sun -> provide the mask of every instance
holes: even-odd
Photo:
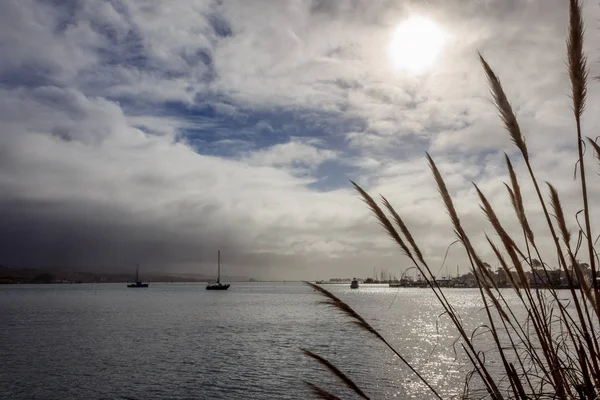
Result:
[[[423,73],[434,64],[446,40],[446,34],[435,22],[429,19],[421,17],[413,17],[397,25],[396,29],[389,48],[389,55],[395,67],[406,70],[412,73],[417,74]]]

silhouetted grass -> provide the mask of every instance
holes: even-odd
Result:
[[[570,79],[578,154],[578,166],[584,222],[578,233],[578,241],[574,246],[572,233],[568,229],[558,189],[548,182],[549,199],[544,196],[531,162],[525,139],[499,78],[483,56],[479,55],[500,118],[523,160],[544,217],[559,268],[566,277],[572,304],[560,299],[551,278],[553,272],[540,254],[539,237],[530,226],[519,181],[509,156],[505,156],[510,183],[505,185],[520,228],[519,232],[507,231],[483,192],[475,185],[482,211],[498,238],[496,243],[486,235],[486,240],[519,299],[519,307],[525,309],[526,317],[518,318],[505,299],[465,231],[443,177],[432,157],[427,153],[429,165],[457,238],[464,248],[477,283],[488,327],[497,357],[502,363],[503,373],[491,372],[483,356],[483,349],[478,349],[472,334],[467,331],[460,317],[438,284],[430,266],[401,215],[384,196],[381,205],[356,183],[352,183],[385,231],[424,278],[459,334],[461,346],[473,369],[465,378],[464,398],[471,398],[476,394],[468,383],[472,376],[478,376],[488,399],[600,399],[600,347],[598,341],[600,314],[600,297],[597,276],[597,259],[591,225],[584,157],[584,144],[580,119],[585,109],[588,79],[586,57],[583,51],[584,27],[580,0],[569,0],[569,31],[567,41],[567,62]],[[434,395],[440,399],[439,390],[433,387],[419,371],[419,365],[411,365],[382,335],[348,305],[320,286],[307,283],[328,298],[324,302],[349,316],[358,327],[371,333],[396,354]],[[305,351],[310,356],[326,367],[348,387],[363,398],[369,398],[351,379],[321,356]],[[592,279],[588,282],[576,257],[581,244],[586,248]],[[332,394],[307,382],[317,397],[324,399],[337,398]],[[542,290],[530,284],[527,271],[548,283]],[[588,137],[589,143],[600,161],[600,146]]]

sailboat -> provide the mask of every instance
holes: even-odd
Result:
[[[222,284],[220,281],[220,267],[221,261],[220,254],[220,250],[218,250],[218,274],[217,281],[214,283],[210,283],[206,286],[206,290],[227,290],[230,286],[230,284]]]
[[[139,278],[139,264],[137,264],[136,269],[135,283],[128,284],[127,287],[130,288],[145,288],[149,286],[149,284],[147,283],[142,283]]]

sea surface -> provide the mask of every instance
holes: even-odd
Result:
[[[358,328],[337,311],[319,303],[324,299],[308,286],[300,283],[233,283],[229,291],[206,291],[203,284],[167,284],[151,283],[149,288],[130,289],[121,284],[0,285],[0,399],[295,399],[314,398],[303,381],[310,381],[345,398],[356,398],[317,363],[301,353],[303,347],[327,358],[353,379],[374,399],[431,399],[429,392],[396,356],[371,334]],[[447,398],[460,394],[468,367],[461,357],[457,358],[452,346],[457,335],[429,289],[390,288],[385,285],[363,285],[357,290],[351,290],[348,285],[324,285],[358,311]],[[460,312],[466,324],[476,328],[482,321],[481,303],[477,289],[446,289],[447,296]]]

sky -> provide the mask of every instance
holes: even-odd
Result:
[[[508,181],[503,153],[509,154],[519,172],[532,222],[550,264],[554,261],[550,240],[519,156],[498,119],[477,54],[480,50],[500,77],[521,124],[540,181],[549,180],[558,187],[572,229],[577,230],[575,214],[582,206],[577,182],[573,180],[576,141],[565,58],[568,6],[564,0],[443,0],[418,1],[382,0],[177,0],[3,0],[0,23],[0,264],[11,266],[61,266],[101,270],[130,269],[137,263],[147,270],[214,274],[217,248],[223,253],[223,275],[269,279],[320,279],[372,275],[375,267],[399,276],[410,264],[383,232],[351,186],[353,179],[373,195],[384,194],[404,218],[434,269],[467,272],[464,250],[453,245],[443,266],[446,249],[455,239],[424,156],[429,151],[446,179],[464,223],[480,253],[495,267],[483,233],[494,235],[479,208],[472,182],[479,184],[508,228],[519,233],[503,183]],[[429,18],[444,32],[444,44],[433,66],[417,73],[396,67],[388,51],[397,25],[414,17]],[[599,75],[598,60],[600,6],[588,0],[584,7],[590,75]],[[584,135],[595,137],[599,131],[599,83],[590,80],[588,110],[583,119]],[[598,165],[589,151],[586,156],[592,208],[600,201]]]

